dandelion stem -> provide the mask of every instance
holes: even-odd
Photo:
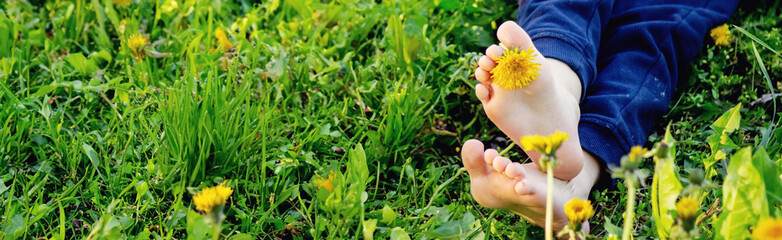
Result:
[[[505,149],[501,152],[500,151],[499,156],[503,156],[504,157],[507,153],[511,149],[515,146],[515,142],[511,141],[510,145]]]
[[[632,235],[632,229],[634,218],[634,211],[636,194],[635,183],[634,179],[630,176],[626,178],[627,189],[628,193],[627,206],[625,214],[624,225],[622,237],[622,240],[630,240]]]
[[[552,227],[553,214],[553,164],[550,162],[546,164],[547,178],[547,196],[546,200],[545,227],[546,234],[545,237],[546,240],[553,240],[553,225]]]

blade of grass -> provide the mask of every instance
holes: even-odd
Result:
[[[740,32],[759,44],[775,53],[777,55],[782,56],[782,53],[779,51],[774,49],[767,44],[763,41],[758,38],[744,29],[738,26],[734,25],[732,26]]]
[[[760,70],[763,74],[765,80],[772,95],[773,96],[775,95],[775,92],[769,76],[765,66],[754,43],[752,43],[753,51],[756,59],[759,65]],[[776,97],[772,97],[771,102],[772,100],[773,106],[773,113],[777,113]],[[772,123],[776,122],[776,114],[771,114],[772,116]],[[774,130],[775,128],[773,125],[770,134],[772,135],[769,137],[773,139]]]

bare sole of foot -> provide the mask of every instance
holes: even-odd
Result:
[[[484,149],[482,142],[475,140],[467,140],[462,149],[462,157],[463,163],[470,176],[471,193],[475,200],[481,205],[488,208],[509,210],[519,214],[537,226],[543,226],[545,222],[545,205],[547,190],[546,176],[533,163],[521,164],[501,156],[493,149]],[[564,212],[564,204],[573,198],[587,199],[592,188],[597,180],[599,172],[599,164],[587,154],[584,170],[570,181],[564,181],[555,179],[553,188],[554,200],[554,215],[553,224],[555,231],[561,230],[568,222]]]
[[[504,133],[514,141],[519,142],[521,137],[529,135],[548,135],[558,131],[567,133],[570,137],[557,151],[557,156],[561,163],[554,171],[554,177],[563,180],[569,180],[577,176],[583,166],[584,158],[579,141],[577,129],[580,113],[578,102],[581,92],[581,84],[576,74],[565,64],[552,59],[547,59],[537,51],[527,33],[514,22],[509,21],[501,25],[497,31],[497,36],[504,46],[525,50],[532,48],[536,56],[533,62],[540,63],[540,75],[526,87],[509,90],[504,89],[491,81],[491,71],[498,64],[494,61],[503,55],[503,48],[497,45],[493,45],[486,49],[486,55],[479,60],[479,66],[475,71],[475,76],[481,83],[476,86],[476,95],[481,102],[488,117]],[[532,160],[537,164],[540,157],[539,153],[525,150]]]

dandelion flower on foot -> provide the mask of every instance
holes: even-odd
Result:
[[[520,50],[517,48],[507,49],[503,52],[503,56],[496,59],[497,66],[490,71],[492,81],[502,88],[508,90],[525,87],[527,86],[539,76],[540,67],[540,63],[533,62],[536,56],[532,47],[527,50]]]

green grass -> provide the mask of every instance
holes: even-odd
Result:
[[[303,239],[359,238],[369,231],[377,238],[446,238],[539,239],[543,231],[509,212],[481,208],[469,195],[469,179],[461,167],[458,149],[466,139],[477,138],[494,147],[505,147],[509,143],[486,117],[473,93],[472,71],[483,49],[494,41],[494,26],[515,16],[515,1],[431,1],[409,0],[396,2],[308,1],[133,1],[126,7],[107,0],[73,1],[5,1],[0,13],[0,83],[0,239],[80,239],[88,237],[146,239],[196,238],[206,228],[191,199],[198,190],[225,182],[235,190],[227,205],[221,238]],[[782,13],[779,4],[768,1],[755,6],[743,5],[729,22],[755,36],[751,38],[732,27],[736,42],[730,47],[716,47],[708,38],[687,79],[683,80],[667,114],[649,138],[648,147],[661,139],[668,122],[677,141],[677,163],[683,176],[712,155],[707,139],[716,133],[708,127],[727,110],[742,102],[740,128],[729,136],[739,146],[764,147],[779,168],[782,143],[781,115],[776,105],[782,88],[782,35],[779,30]],[[621,181],[616,189],[594,193],[597,214],[591,221],[621,223],[627,193]],[[642,187],[637,198],[635,233],[640,240],[656,236],[647,189]],[[125,39],[137,32],[149,37],[146,58],[134,59]],[[226,28],[234,49],[221,52],[213,31]],[[716,162],[715,184],[723,183],[728,168],[728,159]],[[702,212],[723,194],[718,186],[707,195]],[[700,224],[703,236],[713,236],[713,215]],[[607,236],[605,224],[596,224],[592,233],[600,238]],[[330,177],[331,191],[314,183]],[[520,160],[524,154],[517,148],[509,155]],[[779,215],[779,206],[772,205],[773,213]],[[643,168],[654,169],[650,159]]]

